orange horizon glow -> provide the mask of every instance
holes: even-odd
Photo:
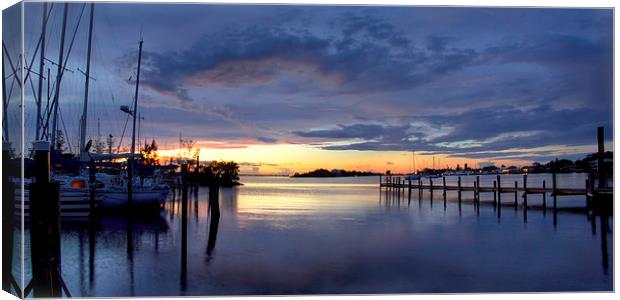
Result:
[[[306,172],[321,168],[330,170],[335,169],[340,169],[360,171],[369,171],[383,173],[389,170],[393,173],[410,173],[414,171],[412,157],[412,152],[400,151],[368,151],[346,150],[324,150],[313,146],[301,144],[250,144],[218,142],[199,142],[202,147],[199,153],[199,157],[201,162],[216,160],[234,161],[240,164],[240,174],[278,175],[290,175],[296,172]],[[448,157],[444,154],[416,153],[415,152],[415,169],[419,171],[425,168],[433,168],[433,158],[435,169],[463,167],[466,163],[470,168],[478,168],[480,164],[491,162],[498,166],[524,166],[532,164],[532,160],[501,160],[477,159]],[[182,156],[183,151],[178,148],[158,149],[161,164],[167,164],[169,160]],[[584,147],[584,151],[589,151],[591,147]],[[527,150],[523,152],[524,156],[528,154]],[[549,147],[535,149],[549,149]]]

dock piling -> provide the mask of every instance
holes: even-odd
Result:
[[[524,200],[524,210],[523,208],[524,214],[524,222],[527,222],[527,212],[528,208],[527,199],[528,195],[527,186],[527,174],[524,174],[523,177],[523,182],[524,192],[523,196]]]
[[[36,181],[30,185],[29,211],[30,215],[30,234],[32,274],[31,284],[34,297],[62,297],[62,280],[60,272],[60,215],[59,184],[50,182],[50,143],[46,141],[35,141],[33,145],[35,160],[35,175]]]
[[[543,204],[542,205],[543,209],[547,210],[546,209],[546,182],[547,181],[543,180],[542,185],[543,188],[542,197]]]
[[[603,188],[607,187],[607,181],[604,163],[604,156],[605,152],[604,147],[604,127],[598,127],[597,130],[598,153],[597,167],[598,175],[598,188]]]
[[[501,183],[501,179],[500,175],[497,175],[497,190],[498,206],[502,205],[501,204],[501,190],[502,192]]]
[[[458,180],[458,200],[460,205],[461,199],[462,201],[461,196],[461,192],[462,194],[461,187],[461,178],[459,175]]]
[[[553,206],[554,212],[557,208],[557,189],[556,172],[552,173],[552,188],[553,202]]]
[[[95,201],[96,179],[96,167],[95,163],[93,159],[91,159],[89,165],[89,216],[91,219],[94,217],[95,207]]]
[[[497,204],[497,181],[493,181],[493,205],[496,206]]]
[[[181,289],[185,291],[187,280],[187,228],[188,206],[188,187],[189,183],[188,164],[182,164],[181,167],[182,194],[181,201],[181,273],[180,275]]]
[[[515,210],[517,209],[518,205],[518,183],[516,180],[514,183],[515,190],[514,193],[514,206]]]

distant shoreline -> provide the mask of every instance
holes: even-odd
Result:
[[[313,171],[305,173],[296,173],[289,177],[294,178],[326,178],[349,177],[359,177],[376,176],[383,175],[380,173],[369,172],[355,171],[351,171],[335,169],[330,171],[325,169],[318,169]]]

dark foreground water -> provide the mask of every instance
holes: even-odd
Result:
[[[445,204],[441,191],[423,193],[421,202],[417,190],[410,195],[380,192],[377,178],[295,179],[280,177],[244,177],[245,186],[220,190],[221,217],[217,223],[209,214],[208,189],[200,189],[196,196],[190,192],[187,227],[187,259],[183,266],[180,202],[171,196],[161,216],[134,219],[128,231],[128,221],[122,217],[102,217],[89,239],[88,223],[62,223],[62,274],[74,296],[122,296],[199,295],[383,293],[569,291],[607,291],[612,289],[613,243],[613,218],[592,218],[582,212],[567,210],[552,211],[530,208],[525,216],[522,208],[513,209],[514,195],[502,193],[503,208],[493,208],[491,194],[482,195],[483,204],[478,209],[473,205],[471,192],[463,192],[463,201],[460,206],[455,192],[449,192]],[[584,186],[582,175],[559,176],[561,186]],[[563,207],[585,205],[585,197],[563,198],[559,200]],[[527,186],[539,186],[536,182],[551,179],[540,175],[530,175]],[[522,177],[503,177],[503,185],[509,186]],[[542,198],[530,195],[529,205],[538,205]],[[30,277],[30,262],[26,260],[26,282]],[[493,179],[482,177],[483,185]],[[26,239],[26,254],[30,250]]]

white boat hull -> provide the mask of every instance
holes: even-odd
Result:
[[[138,190],[133,192],[132,205],[141,206],[148,206],[157,207],[163,203],[165,199],[165,194],[160,190]],[[107,191],[105,194],[103,199],[99,205],[99,207],[104,208],[115,208],[126,207],[128,204],[128,196],[127,191],[123,190],[117,191]]]

